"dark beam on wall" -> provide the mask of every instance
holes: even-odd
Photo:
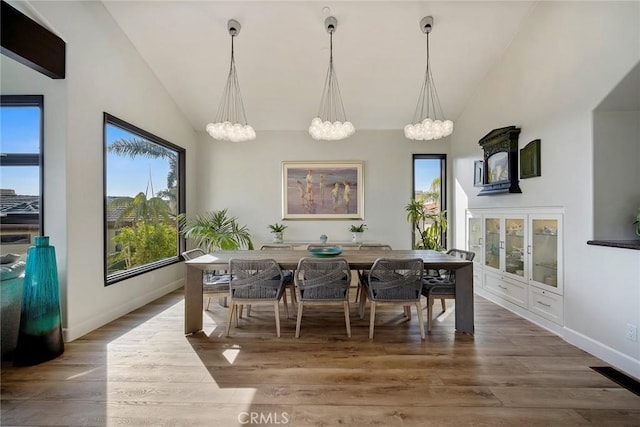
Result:
[[[25,65],[54,79],[65,79],[65,49],[66,45],[63,40],[4,1],[1,1],[0,18],[0,35],[1,53]]]

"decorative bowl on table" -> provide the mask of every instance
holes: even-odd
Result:
[[[335,247],[319,247],[315,248],[311,248],[307,251],[313,256],[321,258],[326,258],[338,256],[342,253],[342,249]]]

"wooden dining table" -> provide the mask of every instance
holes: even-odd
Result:
[[[456,270],[455,330],[472,335],[474,331],[473,276],[473,262],[461,259],[434,250],[345,250],[339,256],[346,259],[353,270],[366,270],[371,268],[377,258],[408,259],[419,258],[424,261],[425,269],[443,269]],[[307,250],[282,250],[272,251],[250,250],[234,250],[232,251],[216,251],[185,262],[187,268],[185,290],[185,334],[191,334],[201,331],[203,327],[203,295],[202,270],[229,270],[229,259],[274,259],[283,270],[296,270],[300,258],[312,256]]]

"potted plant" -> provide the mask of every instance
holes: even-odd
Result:
[[[195,239],[197,245],[207,252],[218,250],[234,250],[245,248],[250,250],[254,249],[250,234],[247,227],[239,225],[236,217],[232,217],[228,215],[227,209],[217,210],[198,215],[192,219],[188,219],[183,216],[179,216],[180,231],[187,239],[191,238]]]
[[[279,223],[276,223],[268,225],[268,227],[273,235],[273,242],[276,243],[282,243],[283,241],[283,233],[284,231],[288,226]]]
[[[442,250],[442,234],[446,231],[447,227],[446,211],[440,211],[433,209],[428,210],[423,202],[413,198],[405,207],[407,214],[407,221],[413,225],[415,236],[414,249],[423,249]]]
[[[365,229],[367,229],[367,228],[366,224],[362,223],[359,225],[351,225],[349,229],[350,232],[352,232],[352,242],[357,243],[361,243],[362,241],[362,236]]]

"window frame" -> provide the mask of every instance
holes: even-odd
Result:
[[[40,110],[39,121],[39,136],[38,153],[4,153],[0,158],[0,167],[6,167],[37,166],[39,173],[39,203],[38,219],[39,235],[45,236],[44,219],[44,195],[45,191],[44,180],[44,95],[0,95],[0,108],[5,107],[36,107]],[[21,214],[13,217],[23,219],[20,223],[32,223],[27,215]]]
[[[445,216],[448,222],[450,216],[447,207],[447,154],[413,154],[412,159],[412,188],[411,199],[415,199],[416,189],[416,160],[426,160],[431,159],[440,161],[440,210],[445,212]],[[441,238],[442,246],[447,249],[447,231],[445,230],[442,234]],[[412,229],[411,236],[411,243],[412,247],[415,247],[415,234]]]
[[[107,260],[108,252],[108,205],[107,182],[107,126],[111,125],[141,137],[151,142],[177,152],[177,208],[176,215],[184,215],[186,206],[186,149],[172,143],[104,111],[103,116],[103,239],[103,266],[104,286],[108,286],[158,269],[167,266],[182,262],[181,253],[186,250],[186,240],[178,231],[177,254],[173,257],[168,258],[133,268],[116,274],[108,275],[108,264]]]

